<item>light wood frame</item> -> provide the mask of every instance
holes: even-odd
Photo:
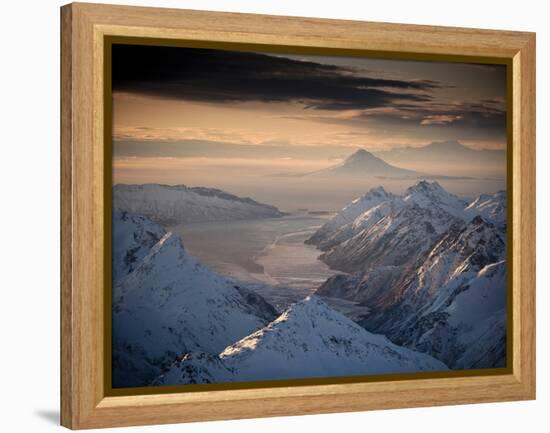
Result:
[[[72,429],[321,413],[484,402],[535,399],[535,33],[530,33],[302,18],[74,3],[61,8],[61,287],[61,424]],[[369,51],[404,58],[436,56],[458,56],[465,59],[494,58],[510,64],[512,125],[509,129],[512,153],[508,172],[513,199],[509,206],[513,228],[511,351],[513,368],[506,374],[496,375],[377,381],[373,382],[209,391],[125,396],[107,396],[104,382],[104,331],[107,300],[104,292],[105,174],[107,157],[104,146],[105,131],[103,81],[105,36],[123,36],[285,46],[297,49],[311,47]]]

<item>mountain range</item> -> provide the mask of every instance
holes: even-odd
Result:
[[[391,164],[402,165],[412,168],[422,168],[427,165],[445,167],[446,172],[454,174],[464,173],[464,166],[474,171],[469,175],[482,176],[504,176],[506,164],[506,151],[495,149],[475,149],[464,145],[455,139],[445,141],[435,141],[425,145],[414,147],[410,146],[398,147],[388,150],[372,151],[376,156]]]
[[[451,161],[458,163],[468,163],[473,161],[482,162],[491,162],[497,160],[504,165],[506,154],[504,150],[490,149],[475,149],[464,145],[456,140],[448,140],[446,141],[435,141],[428,144],[416,147],[409,146],[397,147],[392,149],[372,152],[377,156],[385,160],[397,163],[405,161],[413,162],[418,161],[427,162],[425,161],[447,163]]]
[[[445,364],[428,355],[396,345],[383,336],[371,333],[327,305],[316,297],[310,297],[296,303],[280,314],[258,294],[244,285],[211,271],[203,266],[185,250],[182,240],[145,217],[124,212],[114,212],[112,222],[114,239],[121,240],[113,254],[113,271],[115,275],[112,302],[113,386],[118,387],[234,381],[273,380],[293,378],[344,376],[402,372],[447,370]]]
[[[375,188],[345,207],[323,226],[306,242],[317,245],[325,252],[320,258],[333,268],[349,272],[375,266],[400,265],[412,261],[454,223],[459,222],[467,205],[465,201],[447,192],[436,182],[420,181],[406,190],[402,197],[387,193],[381,188]],[[362,213],[353,218],[358,209],[362,209]],[[339,221],[350,221],[344,224]]]
[[[279,217],[286,215],[273,206],[261,203],[249,198],[240,197],[214,188],[196,187],[188,187],[184,185],[170,185],[150,184],[136,185],[118,184],[113,186],[113,210],[118,211],[123,211],[144,216],[165,226],[196,222],[221,221]]]
[[[502,367],[507,363],[506,267],[506,192],[483,194],[469,202],[448,192],[436,182],[421,180],[412,185],[401,195],[388,193],[381,187],[373,188],[346,206],[323,225],[306,242],[321,249],[321,260],[340,271],[320,286],[314,295],[297,302],[280,313],[250,286],[211,271],[189,254],[180,238],[167,231],[152,219],[169,220],[182,201],[171,199],[192,196],[197,208],[187,213],[185,217],[240,218],[245,212],[279,212],[273,207],[205,188],[169,187],[154,185],[118,187],[118,192],[142,198],[140,205],[156,217],[149,217],[118,208],[114,210],[112,222],[113,250],[112,264],[113,278],[112,320],[113,387],[122,387],[365,375],[387,373]],[[361,304],[363,315],[346,317],[323,302],[323,297]]]
[[[497,367],[506,364],[506,330],[506,192],[480,196],[469,203],[447,192],[436,182],[421,181],[411,187],[401,196],[391,195],[377,187],[343,209],[315,233],[308,241],[324,251],[320,258],[333,268],[349,272],[331,277],[317,291],[317,295],[354,301],[368,307],[370,312],[358,322],[367,329],[385,335],[394,342],[432,355],[453,368]],[[356,216],[358,207],[364,211]]]

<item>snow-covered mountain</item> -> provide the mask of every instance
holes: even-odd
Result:
[[[137,258],[143,254],[142,249],[136,249],[134,244],[127,242],[127,252],[119,251],[118,257],[136,257],[136,262],[132,261],[132,269],[123,266],[118,274],[131,270],[113,287],[113,315],[112,320],[113,342],[113,383],[115,387],[138,386],[146,385],[180,354],[198,350],[217,354],[228,345],[262,327],[275,318],[277,313],[262,297],[226,278],[213,272],[202,266],[188,254],[178,237],[167,232],[137,263]],[[123,239],[145,240],[144,247],[162,230],[153,223],[137,216],[119,213],[113,222],[113,232]],[[152,235],[142,236],[141,227],[151,228]],[[128,224],[129,220],[138,224]]]
[[[364,375],[391,373],[448,370],[444,364],[429,356],[395,345],[383,336],[370,333],[346,317],[329,307],[317,297],[312,296],[294,304],[275,320],[263,328],[227,347],[218,356],[202,353],[192,353],[184,355],[166,372],[158,378],[155,384],[164,385],[241,381],[253,381]]]
[[[365,328],[385,333],[396,343],[427,353],[441,360],[451,367],[457,369],[502,367],[506,365],[506,262],[502,260],[482,267],[479,271],[460,272],[441,286],[433,293],[423,293],[425,298],[423,306],[419,306],[419,298],[413,298],[410,304],[404,298],[387,308],[375,309],[372,315],[367,316],[361,323]],[[427,277],[421,274],[416,277]]]
[[[113,187],[113,209],[139,214],[165,225],[194,222],[219,221],[264,218],[279,217],[285,215],[275,207],[257,202],[249,198],[242,198],[217,189],[200,187],[188,187],[184,185],[171,186],[167,185],[152,184],[134,185],[118,184]]]
[[[377,266],[408,266],[414,263],[433,243],[446,229],[456,222],[456,218],[436,206],[423,208],[415,204],[403,207],[390,215],[385,216],[369,228],[365,229],[346,241],[334,247],[320,256],[323,261],[333,268],[347,272],[354,272]]]
[[[315,245],[325,253],[320,258],[333,268],[348,272],[363,271],[374,266],[410,266],[440,236],[453,225],[465,224],[477,215],[482,215],[489,221],[502,225],[506,217],[506,192],[480,196],[470,204],[445,190],[438,182],[422,180],[407,189],[401,197],[386,193],[381,187],[374,189],[345,207],[313,234],[306,242]]]
[[[401,294],[402,299],[407,298],[409,304],[413,298],[418,302],[424,304],[426,300],[436,296],[445,296],[441,288],[454,289],[453,285],[449,286],[451,281],[455,286],[461,280],[472,278],[484,267],[501,261],[505,259],[505,234],[493,224],[477,215],[471,222],[464,226],[452,226],[444,235],[422,259],[422,263],[417,272],[410,280],[404,288]]]
[[[402,200],[397,199],[385,201],[369,209],[362,214],[350,223],[337,228],[329,236],[319,239],[318,248],[323,251],[327,251],[349,239],[353,238],[355,235],[369,229],[383,218],[395,212],[395,211],[403,206]]]
[[[506,242],[505,207],[505,193],[479,197],[469,205],[441,190],[440,186],[419,183],[404,194],[402,207],[396,212],[384,217],[370,228],[334,247],[321,257],[344,270],[349,269],[356,271],[349,275],[336,275],[325,282],[317,291],[319,296],[335,297],[362,303],[371,311],[359,322],[368,329],[386,335],[394,342],[431,354],[453,368],[473,368],[496,367],[505,365],[506,331],[506,277],[505,246]],[[483,207],[483,203],[499,201],[500,206]],[[480,215],[491,215],[492,220]],[[476,208],[481,210],[477,215]]]
[[[486,219],[500,225],[505,224],[507,215],[506,214],[507,206],[506,191],[499,191],[494,194],[483,194],[478,197],[465,208],[465,215],[471,218],[477,215],[480,215]]]
[[[464,209],[467,205],[466,201],[461,199],[455,195],[448,192],[436,181],[431,181],[421,180],[406,190],[404,194],[403,201],[408,205],[415,204],[422,208],[428,209],[435,206],[444,211],[456,217],[464,219]]]
[[[355,221],[360,216],[370,209],[384,202],[394,199],[394,195],[385,191],[382,186],[372,189],[362,196],[356,199],[337,213],[335,216],[328,221],[319,229],[315,232],[313,236],[305,242],[309,244],[318,245],[326,242],[337,232]]]
[[[326,252],[321,256],[322,260],[333,268],[348,272],[354,272],[377,266],[406,266],[411,264],[441,235],[452,225],[459,223],[464,216],[464,209],[467,203],[446,191],[436,182],[428,182],[423,180],[408,188],[403,196],[386,195],[376,203],[368,202],[362,208],[363,212],[350,222],[345,222],[343,217],[348,213],[345,207],[307,241],[317,245]]]
[[[128,212],[114,211],[112,218],[112,270],[113,280],[117,281],[135,269],[150,250],[166,233],[162,227],[146,218],[140,215],[130,214]]]
[[[316,290],[315,294],[322,297],[337,298],[358,303],[366,307],[372,308],[380,303],[395,287],[399,285],[406,275],[406,267],[389,265],[387,266],[379,266],[348,274],[336,274],[328,279]]]
[[[350,273],[334,275],[318,289],[317,295],[361,303],[365,315],[353,321],[329,307],[315,295],[290,306],[280,317],[274,308],[250,288],[207,269],[189,255],[180,239],[146,217],[118,209],[113,212],[113,386],[117,387],[344,376],[470,368],[500,367],[506,364],[506,193],[483,195],[468,203],[449,193],[436,182],[419,181],[399,196],[388,193],[382,187],[373,189],[344,208],[307,240],[323,250],[322,259],[333,267]],[[134,194],[158,220],[168,221],[179,208],[181,196],[195,196],[185,218],[245,215],[241,211],[263,205],[227,198],[219,191],[153,185],[135,186],[123,185],[121,191],[130,191],[127,200]]]
[[[450,365],[455,365],[458,354],[457,344],[452,344],[453,337],[461,334],[455,328],[476,328],[488,316],[501,309],[504,315],[506,299],[506,289],[505,235],[500,228],[478,216],[464,227],[454,227],[441,238],[420,262],[420,266],[389,294],[378,303],[377,308],[384,313],[370,315],[366,320],[370,326],[384,332],[395,340],[424,350],[436,355]],[[442,347],[441,340],[435,344],[430,344],[434,338],[443,340],[441,336],[443,324],[451,329],[445,339],[452,352]],[[473,313],[467,316],[461,310],[468,309]],[[468,299],[473,300],[471,306],[464,302]],[[438,338],[433,334],[436,327],[439,333]],[[479,293],[483,289],[488,289],[488,293]]]
[[[389,164],[382,159],[376,156],[364,149],[359,149],[346,158],[341,164],[311,173],[310,175],[317,176],[367,177],[407,178],[414,179],[424,176],[418,172],[397,167]]]
[[[502,261],[483,267],[475,277],[455,290],[455,297],[443,308],[435,302],[434,306],[447,317],[444,324],[440,324],[430,332],[426,332],[412,340],[410,344],[419,349],[431,353],[435,353],[434,347],[439,351],[439,347],[443,347],[442,339],[446,339],[448,347],[453,347],[451,351],[442,351],[438,357],[443,358],[446,354],[454,369],[497,367],[506,367],[507,318],[506,309],[506,262]]]
[[[463,277],[458,281],[454,281],[442,288],[441,292],[424,312],[411,321],[409,329],[403,328],[397,338],[408,346],[431,354],[439,359],[446,361],[454,369],[501,367],[506,366],[506,261],[501,261],[486,266],[470,278]]]

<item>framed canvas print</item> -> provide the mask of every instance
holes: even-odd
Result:
[[[83,4],[62,7],[62,222],[62,396],[62,424],[71,429],[527,399],[535,398],[535,172],[535,36],[527,33]]]

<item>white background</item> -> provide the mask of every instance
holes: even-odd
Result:
[[[1,25],[0,102],[2,109],[0,144],[1,209],[0,214],[0,292],[1,312],[0,395],[3,399],[0,430],[37,432],[58,430],[59,384],[59,7],[62,3],[56,0],[4,1],[1,6]],[[345,0],[330,1],[282,0],[240,0],[120,1],[125,4],[301,16],[536,31],[538,50],[537,164],[538,268],[538,401],[522,402],[295,417],[135,428],[127,431],[160,432],[214,432],[227,431],[252,432],[309,431],[442,432],[484,432],[541,431],[549,426],[549,323],[548,266],[550,259],[548,217],[549,203],[547,189],[550,185],[549,130],[548,84],[550,47],[548,17],[544,1],[462,0],[458,2],[432,1],[383,1]]]

